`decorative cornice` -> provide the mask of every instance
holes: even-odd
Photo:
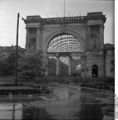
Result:
[[[27,18],[25,19],[23,19],[25,23],[39,23],[43,25],[48,24],[56,24],[65,25],[73,23],[87,23],[87,21],[92,20],[102,20],[103,22],[103,24],[106,20],[105,14],[104,16],[102,13],[103,12],[95,12],[91,13],[88,13],[87,16],[80,16],[66,17],[59,17],[45,18],[41,18],[41,16],[36,15],[38,16],[27,16]]]

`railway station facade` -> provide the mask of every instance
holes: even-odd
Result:
[[[114,60],[114,47],[109,45],[105,45],[104,42],[104,29],[105,29],[104,25],[106,21],[106,16],[101,12],[94,12],[90,13],[86,13],[88,14],[85,16],[63,17],[47,18],[43,18],[39,15],[35,16],[27,16],[27,17],[24,21],[26,25],[26,49],[31,50],[37,50],[42,51],[43,55],[43,61],[46,63],[45,68],[46,72],[44,73],[47,75],[57,75],[55,76],[62,75],[78,75],[82,77],[104,77],[102,76],[114,77],[114,68],[113,64],[111,64]],[[105,46],[109,46],[110,47],[105,47]]]

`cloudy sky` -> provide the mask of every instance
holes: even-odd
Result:
[[[25,42],[26,36],[25,25],[23,21],[22,22],[22,17],[26,18],[26,16],[31,15],[39,15],[42,17],[55,17],[59,16],[60,17],[64,16],[64,4],[64,0],[0,0],[0,46],[8,46],[15,45],[16,37],[16,30],[17,14],[19,11],[20,15],[19,34],[19,44],[21,47],[25,47]],[[65,15],[68,16],[72,16],[87,15],[87,12],[96,12],[100,11],[104,13],[106,15],[107,19],[106,23],[105,24],[105,31],[104,35],[105,43],[114,43],[114,31],[113,27],[114,19],[114,0],[65,0],[66,5],[65,6],[66,13]]]

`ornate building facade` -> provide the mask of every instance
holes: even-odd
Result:
[[[24,21],[26,25],[26,49],[34,50],[38,50],[43,52],[43,58],[46,64],[45,67],[46,71],[46,75],[79,75],[83,77],[101,77],[106,76],[113,77],[114,75],[113,64],[112,64],[114,60],[114,47],[110,46],[110,48],[106,48],[104,44],[104,28],[105,30],[104,23],[106,22],[106,18],[104,14],[101,12],[92,12],[94,13],[89,13],[85,16],[64,17],[48,18],[43,18],[40,16],[27,16],[27,17]]]

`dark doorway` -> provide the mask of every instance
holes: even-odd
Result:
[[[96,65],[92,65],[92,77],[94,78],[98,77],[98,66]]]

